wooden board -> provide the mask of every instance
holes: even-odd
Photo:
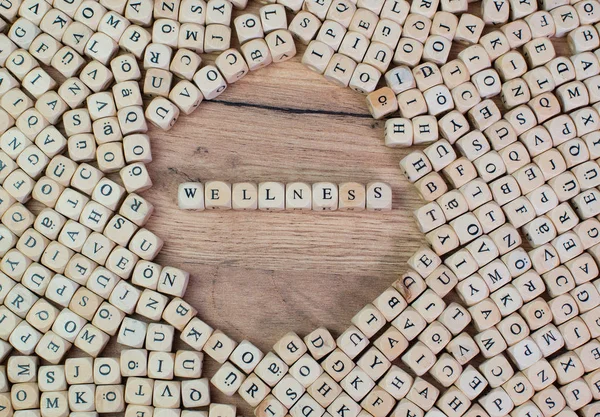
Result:
[[[410,150],[390,149],[383,145],[383,122],[373,120],[366,109],[364,96],[332,84],[303,66],[299,56],[290,61],[273,65],[246,76],[214,101],[202,103],[194,115],[182,117],[170,132],[150,131],[154,160],[149,169],[155,186],[144,195],[156,206],[156,212],[147,226],[165,240],[165,246],[158,258],[159,263],[183,268],[191,273],[192,280],[185,298],[197,308],[202,319],[239,341],[247,338],[266,353],[285,332],[294,331],[303,336],[319,326],[327,327],[337,336],[348,326],[353,315],[363,306],[372,300],[406,270],[406,261],[425,240],[412,219],[412,212],[422,204],[412,186],[401,175],[397,164]],[[176,195],[178,184],[185,181],[205,181],[212,179],[234,182],[275,180],[284,182],[349,181],[367,182],[381,179],[393,187],[393,211],[384,213],[346,213],[190,212],[177,209]],[[240,407],[237,415],[252,415],[252,410],[237,395],[228,399],[211,386],[212,401],[233,403]],[[209,357],[205,362],[206,376],[212,376],[217,366]]]
[[[353,315],[394,281],[405,268],[407,259],[423,240],[411,217],[411,211],[419,206],[418,198],[408,182],[401,177],[398,162],[408,152],[383,147],[383,123],[370,118],[362,95],[334,85],[308,70],[297,59],[271,66],[251,74],[232,86],[216,100],[203,103],[193,115],[181,118],[168,134],[151,131],[154,160],[150,167],[154,187],[144,195],[157,207],[148,227],[165,239],[165,246],[158,258],[159,263],[185,268],[193,277],[185,298],[198,309],[200,318],[239,341],[247,338],[266,352],[287,331],[296,331],[302,336],[320,326],[325,326],[337,335],[347,327]],[[279,181],[334,182],[383,180],[393,185],[393,212],[334,213],[196,212],[177,209],[176,195],[178,184],[185,181],[205,181],[209,178],[233,182],[274,180]],[[211,389],[215,399],[242,405],[239,398],[224,399]],[[214,369],[214,361],[206,359],[207,370]],[[250,415],[251,409],[243,406],[241,415]]]

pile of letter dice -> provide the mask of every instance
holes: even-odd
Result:
[[[92,417],[123,412],[126,417],[237,417],[236,406],[211,401],[211,385],[226,396],[239,396],[261,417],[593,417],[600,414],[600,177],[600,24],[599,0],[486,0],[470,3],[464,0],[269,0],[246,14],[246,0],[0,0],[0,361],[0,417]],[[363,94],[372,117],[385,120],[385,146],[424,145],[401,160],[400,168],[425,202],[414,214],[427,243],[410,258],[408,271],[353,317],[347,329],[336,337],[322,327],[303,337],[289,332],[266,354],[247,340],[238,342],[203,321],[184,297],[190,278],[186,271],[154,262],[164,242],[145,226],[154,208],[141,194],[153,185],[146,165],[152,161],[149,124],[168,131],[182,114],[191,115],[203,100],[212,100],[250,72],[297,55],[296,42],[304,64],[331,81]],[[202,375],[204,355],[221,365],[211,378]],[[113,335],[120,346],[118,358],[101,355]],[[555,47],[560,45],[570,56],[557,56]],[[34,200],[40,208],[33,213],[27,203]]]

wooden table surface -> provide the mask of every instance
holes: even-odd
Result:
[[[192,116],[182,116],[172,130],[165,134],[155,129],[150,132],[154,160],[150,166],[154,187],[144,194],[155,206],[155,213],[147,227],[166,240],[158,263],[184,268],[192,275],[185,299],[197,308],[202,319],[239,341],[247,338],[266,353],[285,332],[294,331],[303,336],[319,326],[327,327],[336,336],[348,326],[353,315],[394,281],[406,268],[406,261],[424,240],[412,218],[412,211],[420,205],[412,186],[401,175],[398,162],[409,151],[389,149],[383,145],[383,123],[370,118],[363,95],[334,85],[304,67],[298,56],[290,61],[273,65],[250,74],[227,90],[215,100],[203,102]],[[233,182],[254,181],[356,182],[385,181],[393,187],[393,208],[392,212],[328,213],[183,211],[177,208],[177,186],[184,181],[206,181],[212,179]],[[225,398],[212,387],[215,400],[243,405],[239,398]],[[216,363],[209,358],[204,362],[209,376]],[[251,410],[245,405],[239,414],[250,415]]]
[[[198,309],[200,318],[239,341],[247,338],[266,353],[285,332],[294,331],[303,336],[319,326],[327,327],[336,337],[348,326],[353,315],[407,270],[406,261],[425,240],[412,219],[412,212],[422,204],[412,186],[401,174],[397,163],[410,151],[383,146],[384,123],[370,118],[363,95],[335,85],[304,67],[300,62],[304,46],[299,46],[299,55],[287,62],[272,65],[248,75],[213,101],[204,101],[192,116],[182,116],[168,134],[151,129],[153,161],[149,168],[155,186],[144,194],[155,206],[155,213],[147,227],[166,240],[157,262],[182,268],[192,275],[185,299]],[[328,213],[183,211],[177,208],[177,187],[182,182],[209,180],[242,181],[366,182],[378,180],[391,184],[393,191],[393,208],[392,212]],[[211,386],[212,401],[239,405],[238,415],[252,415],[252,410],[237,395],[228,399]],[[212,376],[217,365],[208,357],[205,361],[205,376]]]

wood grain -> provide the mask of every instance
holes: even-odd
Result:
[[[246,76],[214,101],[204,102],[192,116],[182,116],[171,132],[150,131],[154,160],[149,169],[155,186],[144,195],[157,207],[148,227],[165,240],[165,246],[157,260],[160,264],[180,267],[190,272],[193,278],[185,298],[197,308],[202,319],[239,341],[249,339],[266,353],[285,332],[294,331],[303,336],[317,327],[325,326],[337,336],[348,326],[353,315],[394,281],[406,268],[406,261],[425,240],[412,219],[412,211],[422,204],[410,184],[401,175],[397,163],[410,151],[386,148],[383,144],[383,122],[373,120],[366,109],[364,96],[332,84],[300,64],[300,56],[304,49],[300,47],[298,56],[287,62],[273,65]],[[176,200],[177,184],[186,181],[206,181],[211,178],[233,182],[274,180],[279,181],[386,181],[394,188],[393,211],[385,213],[334,213],[194,212],[178,210]],[[211,387],[213,401],[237,404],[239,415],[252,415],[252,410],[236,396],[228,399]],[[209,358],[205,362],[206,376],[212,376],[217,364]]]
[[[167,241],[158,259],[160,263],[183,267],[194,277],[186,296],[204,320],[238,340],[248,339],[266,352],[286,332],[295,331],[303,336],[318,326],[325,326],[337,335],[347,327],[352,316],[366,303],[372,300],[404,271],[407,259],[423,240],[410,215],[419,204],[411,185],[401,177],[397,162],[408,152],[383,147],[383,123],[374,121],[368,113],[362,96],[350,90],[337,87],[302,66],[298,57],[285,63],[270,66],[251,74],[232,86],[215,101],[203,103],[193,115],[181,118],[168,134],[151,131],[154,160],[150,168],[154,186],[145,196],[157,207],[148,227]],[[178,184],[184,181],[205,181],[211,178],[232,182],[274,180],[279,181],[334,182],[383,180],[393,185],[393,211],[385,213],[341,213],[188,212],[177,209],[176,194]],[[250,415],[251,410],[237,398],[224,398],[212,389],[213,399],[241,405],[240,415]],[[205,364],[210,375],[215,362],[208,358]]]

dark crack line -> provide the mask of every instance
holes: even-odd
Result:
[[[249,103],[227,101],[225,100],[212,100],[212,102],[234,107],[247,107],[268,110],[277,111],[289,114],[311,114],[333,116],[335,116],[365,118],[372,118],[371,114],[363,114],[346,112],[325,110],[303,109],[285,107],[281,107],[257,104]]]
[[[184,176],[188,181],[189,182],[200,182],[202,181],[198,178],[193,178],[190,176],[185,172],[178,169],[174,167],[168,167],[169,172],[173,172],[172,173]]]

